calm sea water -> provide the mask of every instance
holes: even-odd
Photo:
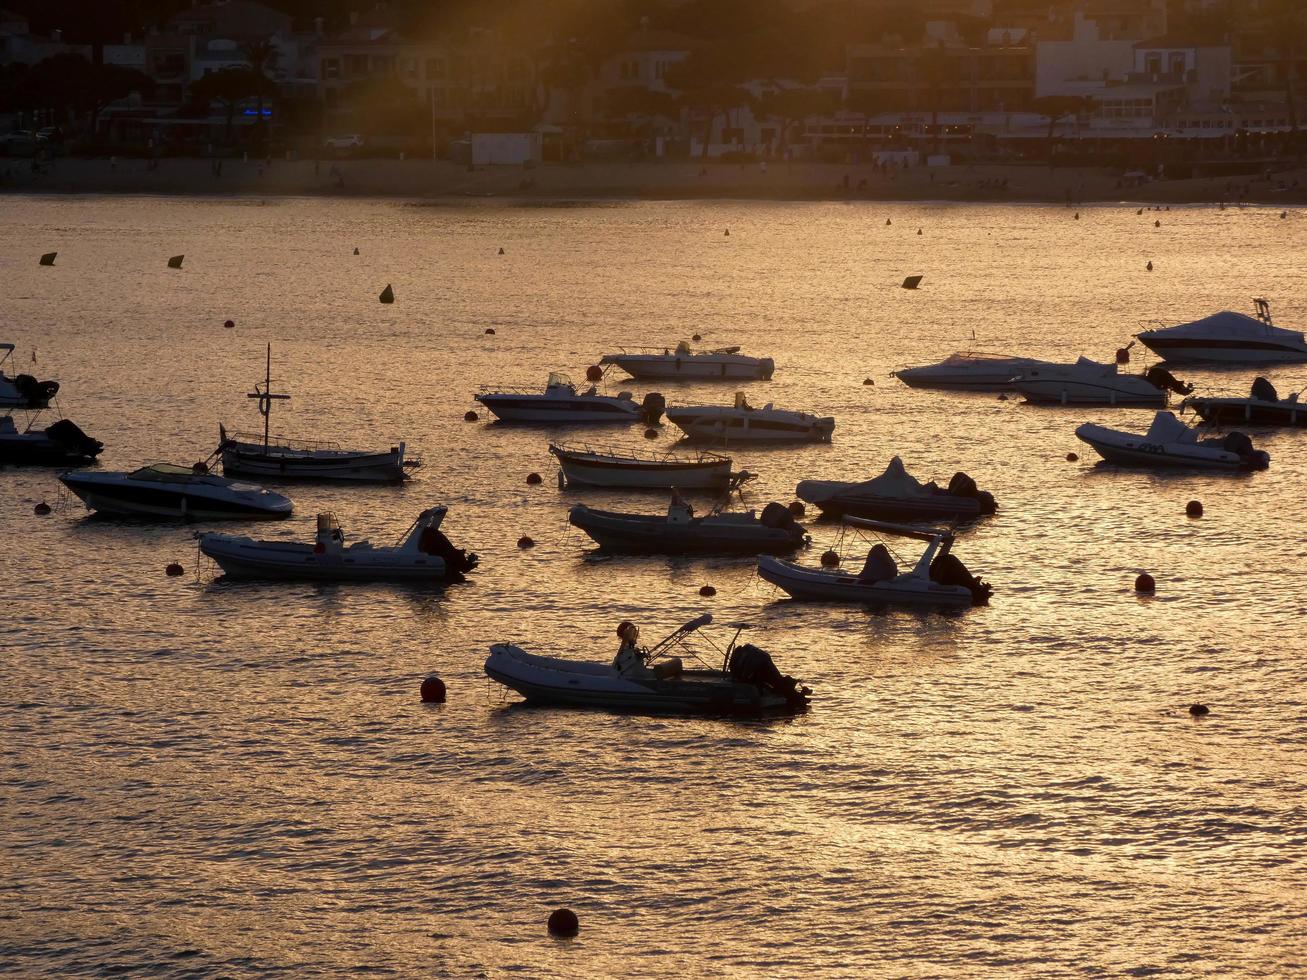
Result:
[[[395,202],[0,198],[0,340],[19,343],[18,363],[63,381],[62,410],[107,445],[104,469],[201,459],[214,447],[218,425],[256,427],[249,392],[273,343],[275,377],[294,394],[273,419],[281,432],[366,446],[405,440],[426,464],[405,488],[292,487],[296,517],[254,533],[307,540],[317,510],[334,510],[350,534],[391,540],[428,504],[450,504],[446,532],[484,559],[469,583],[448,589],[226,583],[197,561],[191,528],[88,519],[78,507],[35,518],[33,504],[60,496],[51,470],[0,471],[0,668],[0,972],[231,975],[1057,975],[1286,976],[1307,967],[1307,710],[1306,433],[1256,434],[1274,462],[1253,476],[1147,474],[1098,468],[1071,432],[1083,420],[1146,428],[1149,411],[1041,409],[991,397],[908,391],[887,373],[970,345],[1052,358],[1108,357],[1147,319],[1185,320],[1269,295],[1283,325],[1307,326],[1306,216],[1269,210],[1086,208],[839,204],[665,203],[566,207],[418,206]],[[539,384],[552,368],[578,375],[616,344],[668,344],[694,333],[776,358],[775,382],[746,386],[751,400],[836,415],[832,445],[735,452],[760,477],[745,502],[789,501],[799,478],[868,478],[899,453],[917,476],[943,480],[963,468],[999,498],[1000,513],[960,539],[956,552],[997,590],[990,607],[944,614],[792,604],[756,578],[749,560],[595,559],[564,517],[571,502],[654,511],[659,499],[558,492],[545,432],[462,421],[480,384]],[[489,643],[510,639],[538,652],[608,659],[621,618],[654,637],[704,610],[757,625],[752,638],[816,690],[812,711],[792,720],[744,722],[522,709],[481,674]],[[1246,391],[1253,372],[1178,371],[1206,390]],[[579,911],[581,936],[552,941],[543,922],[561,904]],[[729,387],[662,386],[671,403],[729,400]],[[447,705],[421,705],[417,685],[431,671],[449,684]],[[561,435],[645,447],[635,428]],[[1307,366],[1270,370],[1282,392],[1307,386]],[[1157,576],[1156,598],[1136,598],[1131,583],[1141,569]],[[817,524],[807,562],[838,540]],[[926,275],[919,292],[897,288],[913,272]]]

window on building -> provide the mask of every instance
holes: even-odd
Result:
[[[1145,61],[1145,72],[1149,74],[1159,74],[1161,71],[1161,55],[1157,53],[1147,54]]]
[[[1169,56],[1169,72],[1177,74],[1183,74],[1186,68],[1186,58],[1184,52],[1172,52]]]

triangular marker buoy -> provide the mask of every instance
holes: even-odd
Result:
[[[724,237],[729,237],[730,233],[729,228],[726,228],[724,232]]]
[[[920,227],[917,232],[918,237],[919,236],[923,234],[922,230]]]
[[[54,266],[58,252],[44,253],[40,258],[39,264],[42,266]]]
[[[498,250],[498,254],[501,255],[505,255],[505,250],[501,246]]]
[[[887,227],[888,226],[892,225],[892,220],[888,218],[887,219],[885,223]]]
[[[358,247],[353,248],[353,255],[357,255],[356,256],[360,254]]]
[[[917,289],[924,276],[922,275],[913,275],[905,278],[902,284],[902,288],[912,290]]]
[[[1160,228],[1161,224],[1160,219],[1159,220],[1155,220],[1154,226]]]
[[[168,259],[168,268],[175,269],[181,269],[185,255],[176,255]]]
[[[388,284],[379,295],[379,301],[384,304],[392,304],[394,301],[394,294],[392,286]]]

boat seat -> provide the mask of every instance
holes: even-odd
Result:
[[[897,577],[899,572],[897,564],[885,546],[878,543],[871,548],[863,568],[857,577],[861,580],[871,582],[890,581]]]

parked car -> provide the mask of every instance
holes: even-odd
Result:
[[[64,142],[65,137],[61,128],[56,126],[42,128],[35,133],[35,140],[39,142],[45,142],[53,144],[59,144]]]
[[[364,141],[361,135],[355,134],[349,134],[330,137],[326,139],[324,144],[326,148],[333,149],[345,149],[360,148],[364,146]]]
[[[35,153],[37,144],[35,134],[28,130],[17,130],[0,136],[0,154],[11,156],[30,156]]]

